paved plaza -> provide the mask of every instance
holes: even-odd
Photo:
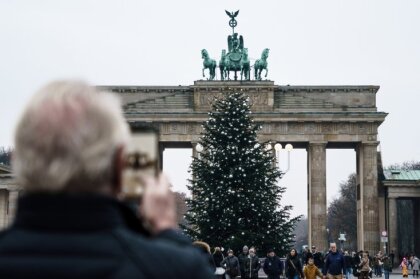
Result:
[[[390,274],[389,279],[403,279],[402,274],[400,270],[395,269],[393,273]],[[262,271],[264,270],[260,269],[259,276],[260,279],[265,278],[267,278],[267,275]],[[371,278],[374,279],[385,279],[385,277],[384,276],[380,277],[375,277],[375,276]],[[352,276],[348,279],[357,279],[357,277]],[[410,275],[408,278],[408,279],[412,279],[413,278],[411,274]],[[420,278],[420,277],[413,277],[416,278]],[[281,278],[285,279],[285,277],[283,277]],[[345,278],[346,277],[342,278],[345,279]],[[239,276],[238,278],[240,278]]]

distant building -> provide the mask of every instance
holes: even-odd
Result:
[[[420,170],[383,170],[383,179],[381,184],[383,189],[384,202],[383,206],[385,214],[384,220],[388,238],[387,253],[393,251],[398,262],[402,256],[413,253],[420,256]]]
[[[19,191],[20,190],[14,179],[11,168],[8,166],[0,163],[0,228],[7,227],[13,220],[15,212],[16,206],[16,201],[18,197]]]

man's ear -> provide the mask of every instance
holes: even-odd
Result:
[[[114,195],[117,196],[121,193],[122,189],[122,173],[125,166],[124,151],[124,147],[122,146],[118,146],[114,155],[113,162],[112,177],[111,186],[111,190]]]

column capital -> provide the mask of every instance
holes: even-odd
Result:
[[[328,142],[326,141],[311,141],[307,144],[312,145],[327,145]]]
[[[326,148],[326,146],[328,142],[324,141],[310,141],[312,142],[308,142],[307,147],[306,149],[308,150],[309,148],[314,147],[321,147]]]
[[[366,146],[378,146],[380,142],[378,141],[363,141],[362,140],[361,145]]]

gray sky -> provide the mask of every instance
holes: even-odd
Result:
[[[219,60],[221,49],[226,48],[226,38],[230,31],[225,10],[233,11],[239,9],[237,32],[243,35],[251,58],[258,58],[265,47],[270,48],[269,65],[269,79],[280,85],[381,85],[377,98],[378,110],[391,113],[379,130],[384,163],[388,164],[410,160],[420,160],[418,117],[420,62],[420,1],[359,0],[345,1],[334,0],[260,1],[159,1],[121,0],[17,1],[0,1],[0,83],[1,87],[0,146],[12,146],[13,127],[28,97],[44,83],[57,78],[82,78],[96,85],[189,85],[201,77],[201,49],[206,48],[213,59]],[[291,155],[291,169],[280,183],[288,188],[283,202],[295,205],[294,214],[306,214],[306,151],[297,149]],[[337,194],[337,184],[355,170],[355,153],[351,150],[327,150],[327,188],[329,200]],[[164,166],[178,190],[184,188],[191,150],[166,150]]]

